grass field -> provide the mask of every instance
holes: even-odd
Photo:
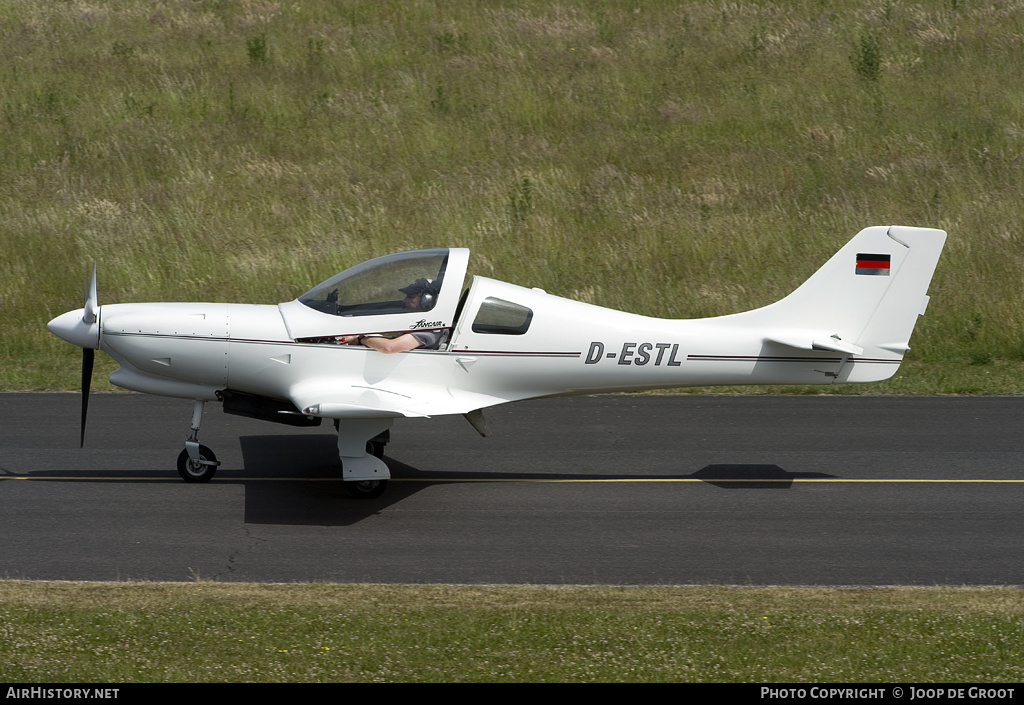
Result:
[[[706,682],[825,683],[1020,683],[1023,678],[1024,602],[1020,589],[989,588],[763,589],[727,587],[601,587],[241,585],[214,583],[164,584],[28,583],[0,580],[0,629],[5,655],[0,665],[0,681],[29,683],[220,682]]]
[[[45,332],[46,320],[80,304],[91,265],[98,262],[100,301],[193,300],[275,303],[290,299],[348,265],[398,249],[439,246],[472,247],[471,271],[626,310],[665,317],[700,317],[761,306],[789,292],[862,226],[891,223],[945,228],[951,234],[901,378],[890,383],[830,390],[857,393],[1024,393],[1021,205],[1024,105],[1020,91],[1024,2],[863,0],[827,6],[815,0],[788,2],[425,2],[112,2],[11,0],[0,6],[0,292],[0,388],[16,390],[76,387],[78,353]]]

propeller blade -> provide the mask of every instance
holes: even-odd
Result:
[[[80,447],[84,447],[84,442],[89,398],[91,387],[91,379],[94,361],[95,351],[90,348],[83,348],[82,385],[82,399],[81,426]]]
[[[84,303],[83,321],[90,325],[96,321],[98,316],[97,291],[97,280],[96,265],[94,265],[92,276],[89,286],[86,291]]]

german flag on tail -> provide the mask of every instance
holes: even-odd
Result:
[[[863,275],[890,276],[890,267],[891,255],[887,254],[876,254],[858,253],[856,260],[856,268],[855,273],[858,275]]]

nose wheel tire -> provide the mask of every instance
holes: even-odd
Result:
[[[187,450],[183,449],[177,458],[177,469],[179,474],[184,481],[194,483],[209,482],[215,474],[218,463],[214,454],[208,447],[200,445],[199,449],[200,461],[196,462],[191,459]]]

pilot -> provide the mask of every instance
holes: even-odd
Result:
[[[431,280],[423,278],[419,278],[409,285],[398,290],[405,294],[404,303],[407,312],[428,311],[434,307],[439,289],[437,283]]]
[[[360,344],[383,353],[395,353],[420,348],[430,350],[439,348],[444,336],[444,330],[417,330],[392,338],[377,335],[343,336],[338,341],[343,344]],[[398,290],[405,294],[404,305],[407,312],[428,311],[434,307],[439,289],[439,283],[422,277],[407,286]]]

